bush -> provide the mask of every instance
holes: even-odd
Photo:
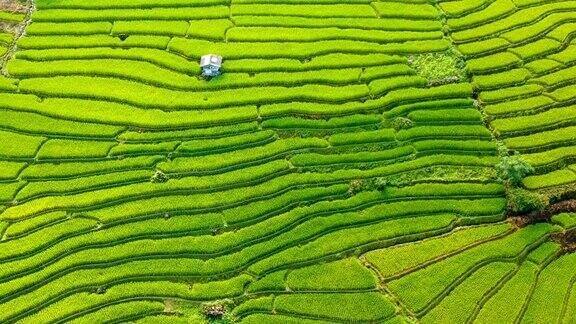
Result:
[[[358,179],[350,182],[350,188],[348,192],[349,194],[354,195],[360,192],[380,192],[384,195],[387,195],[384,192],[389,184],[388,180],[384,177],[378,177],[376,178]]]
[[[525,160],[521,157],[516,155],[517,156],[508,156],[502,157],[500,162],[496,166],[498,172],[501,179],[505,181],[509,181],[513,185],[517,186],[521,184],[522,181],[525,176],[534,172],[534,168]]]
[[[549,204],[548,197],[538,193],[519,188],[512,188],[507,191],[508,205],[508,210],[515,214],[523,214],[535,212],[542,212],[547,208]]]
[[[168,178],[165,173],[159,170],[156,170],[154,174],[151,178],[151,182],[156,183],[164,183],[168,181]]]
[[[212,319],[220,319],[224,316],[226,312],[226,308],[225,305],[221,304],[211,304],[207,305],[203,305],[203,313],[207,318]]]
[[[430,53],[413,55],[409,56],[408,63],[417,71],[418,75],[426,79],[431,86],[450,83],[456,83],[467,78],[465,70],[466,68],[466,64],[460,54],[453,50],[449,50],[441,53]]]
[[[398,131],[402,129],[407,129],[412,127],[413,125],[412,119],[411,121],[410,119],[403,117],[396,117],[391,123],[391,127]]]

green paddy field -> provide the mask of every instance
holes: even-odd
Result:
[[[576,174],[576,0],[178,0],[11,0],[0,6],[0,28],[0,323],[449,323],[576,323]],[[223,56],[222,75],[208,80],[201,78],[200,58],[207,53]]]

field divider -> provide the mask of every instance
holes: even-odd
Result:
[[[111,320],[106,323],[113,324],[118,324],[130,322],[135,322],[146,319],[148,317],[160,316],[165,315],[172,315],[172,313],[166,313],[166,312],[162,310],[163,311],[151,311],[144,313],[137,314],[125,316],[121,316],[112,320]],[[54,322],[55,324],[58,323],[66,323],[75,318],[64,318],[63,320],[59,320]]]
[[[458,27],[450,26],[450,23],[447,24],[451,32],[457,32],[470,29],[476,28],[480,25],[486,25],[503,19],[511,16],[517,13],[519,8],[514,4],[515,10],[511,10],[507,12],[501,13],[498,15],[482,21],[474,23],[469,23]],[[497,1],[490,0],[484,3],[481,7],[475,8],[469,14],[477,15],[482,12]],[[459,21],[461,17],[457,17],[451,16],[441,9],[441,5],[438,5],[437,9],[442,12],[447,16],[447,21],[454,20]]]
[[[409,307],[400,300],[389,288],[386,283],[385,278],[377,267],[372,263],[365,258],[365,253],[358,256],[358,257],[363,266],[373,272],[378,280],[379,290],[390,299],[401,312],[401,314],[407,317],[416,322],[417,320],[416,316]]]
[[[344,66],[340,68],[322,69],[317,70],[319,77],[312,77],[307,81],[304,75],[301,80],[276,78],[271,77],[267,79],[262,78],[262,80],[242,79],[243,82],[234,83],[230,82],[226,83],[219,83],[215,85],[201,82],[191,83],[197,79],[189,74],[177,71],[171,71],[182,78],[188,78],[188,84],[181,81],[163,80],[153,79],[153,77],[137,77],[134,75],[125,74],[121,71],[75,70],[44,71],[39,73],[34,71],[35,73],[19,71],[11,73],[22,80],[31,80],[39,78],[58,77],[95,77],[106,78],[135,83],[173,91],[198,92],[228,90],[250,88],[256,88],[264,86],[279,87],[299,87],[305,85],[309,85],[342,86],[356,84],[355,80],[351,79],[328,79],[327,77],[321,78],[320,72],[325,70],[330,71],[342,70],[342,72],[357,68]],[[308,71],[293,71],[284,73],[291,74],[308,73]],[[78,60],[74,62],[89,63],[89,60]],[[263,72],[259,75],[280,72]],[[246,74],[232,72],[228,74]],[[125,63],[130,63],[127,59]],[[107,62],[101,62],[102,65]]]
[[[418,237],[429,237],[439,233],[445,233],[452,230],[457,222],[456,218],[447,228],[443,228],[430,231],[404,235],[382,241],[371,242],[342,251],[328,255],[323,256],[318,259],[295,263],[300,266],[314,263],[320,260],[327,260],[349,252],[359,253],[360,249],[365,251],[368,247],[378,246],[392,244],[392,245],[399,241],[412,241]],[[93,268],[103,268],[124,263],[124,259],[103,264],[89,264],[72,268],[67,268],[66,273],[60,272],[49,277],[36,282],[31,286],[18,290],[18,292],[13,292],[8,295],[0,299],[3,303],[16,296],[20,296],[35,289],[36,287],[45,285],[54,277],[60,277],[75,270]],[[152,277],[157,278],[172,278],[177,277],[182,278],[182,274],[178,275],[171,275],[151,276],[149,275],[118,279],[107,282],[106,285],[110,285],[141,280],[145,280]],[[257,260],[251,260],[248,264],[244,264],[241,268],[233,270],[226,271],[226,273],[236,274],[248,267],[250,262],[259,261]],[[194,275],[192,276],[187,276],[187,278],[205,278],[211,275]],[[77,288],[67,289],[66,294],[68,294],[82,288],[76,287]],[[223,273],[214,275],[220,278],[225,274]],[[294,266],[295,264],[282,266],[287,267]],[[278,269],[269,269],[269,271],[274,271]]]
[[[77,292],[88,291],[96,289],[98,287],[90,286],[86,286],[82,287],[79,287],[67,290],[66,292],[52,298],[37,305],[34,309],[41,309],[42,308]],[[138,276],[136,277],[119,279],[111,282],[106,283],[106,285],[117,284],[138,281],[146,281],[152,278],[159,280],[165,279],[168,280],[172,280],[173,276]],[[411,234],[398,238],[399,237],[385,241],[396,241],[400,239],[404,240],[408,240],[412,237],[418,235],[425,235],[432,236],[435,234],[432,232],[437,232],[440,230],[435,230],[428,232],[415,234]],[[23,318],[25,316],[30,314],[34,310],[30,309],[26,311],[11,317],[6,321],[10,321]],[[238,269],[234,271],[227,271],[228,274],[238,273]],[[222,273],[217,277],[221,278],[223,274]],[[358,248],[353,248],[349,250],[355,250]],[[365,245],[369,245],[373,243],[369,243]],[[451,224],[450,228],[454,227]]]
[[[477,304],[473,311],[468,317],[466,323],[473,323],[476,319],[478,315],[486,303],[506,285],[508,281],[513,278],[517,274],[520,269],[520,265],[517,265],[516,268],[508,273],[497,282],[496,285],[484,293],[484,294],[480,300]]]
[[[555,257],[554,256],[547,259],[544,263],[540,264],[536,264],[538,271],[534,279],[527,295],[522,305],[522,307],[514,321],[515,324],[520,324],[526,312],[529,303],[532,298],[534,292],[536,288],[538,281],[543,270],[547,267],[554,261]],[[534,262],[531,260],[527,260],[527,262]]]
[[[293,318],[302,320],[321,321],[328,321],[332,323],[350,323],[350,320],[340,319],[334,317],[316,316],[290,312],[286,311],[280,311],[275,309],[275,314],[284,315]],[[366,321],[358,320],[353,321],[356,323],[362,323],[366,324],[373,323],[382,323],[394,318],[395,314],[375,320]],[[258,313],[263,313],[261,312],[255,312]]]
[[[60,181],[73,180],[80,176],[84,177],[93,176],[100,176],[105,175],[110,173],[110,169],[103,170],[98,170],[91,172],[82,173],[73,175],[69,175],[62,177],[25,177],[21,179],[31,182],[54,181]],[[125,167],[121,168],[113,169],[113,172],[140,171],[148,170],[152,172],[154,170],[156,163],[150,163],[152,164]],[[115,158],[110,159],[104,161],[118,161],[121,159]],[[157,154],[156,156],[151,156],[153,157],[160,158]],[[165,159],[158,159],[159,161],[163,161]],[[34,166],[39,164],[31,164]]]
[[[212,234],[211,229],[201,229],[194,231],[185,230],[176,232],[154,234],[138,235],[133,235],[120,240],[111,241],[106,243],[93,244],[88,246],[81,246],[76,249],[71,249],[65,253],[59,255],[59,258],[76,253],[83,250],[93,248],[102,248],[130,242],[138,240],[166,238],[175,238],[187,236],[204,235]],[[290,204],[279,210],[270,212],[253,219],[251,219],[228,226],[225,231],[227,232],[252,225],[260,221],[280,214],[285,211],[292,209],[301,205],[310,204],[325,200],[340,199],[348,197],[347,193],[322,197],[306,201],[302,201]],[[66,236],[40,246],[28,253],[2,259],[1,262],[8,262],[22,260],[35,255],[51,247],[56,246],[67,239],[84,235],[95,231],[92,229],[90,230],[70,233]],[[158,213],[156,214],[146,214],[145,217],[138,218],[136,221],[165,217],[165,213]],[[104,224],[98,229],[100,230],[119,225],[128,224],[132,222],[117,222]],[[189,213],[182,213],[192,215],[202,213],[201,211],[197,212],[193,211]],[[243,202],[232,207],[244,205]],[[79,218],[85,218],[83,215]],[[225,210],[230,208],[222,208]]]
[[[483,244],[501,239],[511,234],[516,231],[513,229],[509,229],[509,230],[497,235],[481,240],[475,242],[453,251],[437,257],[418,265],[407,269],[396,274],[386,277],[382,278],[385,283],[399,279],[404,276],[425,268],[430,265],[442,261],[478,246]]]
[[[4,76],[7,75],[6,66],[7,62],[12,59],[15,55],[18,48],[18,41],[25,35],[25,31],[32,21],[32,16],[36,9],[36,4],[34,0],[26,1],[27,9],[24,18],[14,29],[14,35],[6,51],[0,58],[0,74]]]
[[[166,174],[170,176],[180,177],[195,176],[206,176],[215,175],[250,167],[255,166],[261,165],[266,163],[278,160],[282,160],[289,156],[301,153],[316,152],[316,150],[312,148],[303,148],[305,149],[288,150],[290,151],[280,153],[257,160],[238,163],[237,164],[219,168],[220,169],[198,171],[194,171],[174,172],[165,171]]]
[[[409,201],[414,198],[408,197],[403,199],[389,200],[376,200],[367,202],[354,206],[346,208],[341,208],[337,210],[330,210],[315,212],[286,225],[280,232],[276,231],[258,238],[253,239],[238,245],[230,251],[238,251],[248,246],[262,242],[289,231],[311,219],[318,217],[325,217],[334,214],[359,211],[374,206],[378,204],[396,202]],[[199,235],[208,235],[212,233],[208,228],[203,230],[175,232],[155,235],[151,234],[143,235],[133,235],[120,240],[96,243],[85,246],[79,246],[75,248],[70,248],[58,255],[58,257],[42,263],[44,267],[52,264],[65,257],[85,250],[109,247],[121,244],[147,239],[176,238]],[[243,228],[256,224],[261,221],[281,214],[284,210],[280,210],[267,213],[256,218],[233,224],[226,228],[226,232],[228,232]],[[65,237],[55,241],[51,242],[49,246],[44,247],[40,250],[31,251],[30,254],[21,255],[16,258],[2,260],[3,262],[17,260],[27,258],[48,248],[54,246],[69,238]],[[7,281],[12,280],[26,274],[35,272],[36,267],[32,267],[24,272],[20,272],[9,276],[3,276],[2,279]],[[347,198],[347,194],[343,194],[324,197],[320,200],[313,200],[306,202],[310,205],[316,202]],[[405,219],[405,213],[387,220]],[[206,258],[211,258],[228,252],[225,251],[218,253],[206,256]],[[288,210],[300,206],[302,203],[293,203]],[[429,215],[452,211],[449,208]],[[92,231],[87,231],[80,233],[73,233],[77,236],[86,234]],[[320,233],[315,238],[320,237],[327,233]],[[378,224],[379,220],[374,222]]]
[[[41,136],[46,137],[50,139],[64,139],[79,140],[102,141],[114,141],[116,137],[96,136],[80,136],[61,134],[57,134],[37,132],[29,132],[15,127],[11,127],[3,125],[0,126],[0,130],[24,135]]]
[[[532,128],[526,128],[522,130],[502,132],[499,132],[499,137],[504,139],[522,136],[526,136],[547,131],[551,131],[556,129],[563,128],[576,125],[576,118],[571,118],[569,119],[550,124],[536,127]]]
[[[93,187],[89,187],[82,189],[78,189],[65,192],[65,195],[74,195],[88,192],[96,190],[109,189],[123,186],[128,185],[141,183],[148,182],[150,179],[133,179],[135,180],[130,180],[102,185],[100,185]],[[20,204],[35,200],[41,198],[49,197],[54,196],[62,196],[64,192],[60,192],[52,191],[53,192],[48,191],[21,199],[18,200],[19,205]],[[19,191],[23,190],[26,187],[24,186],[16,193],[16,197]]]
[[[566,294],[564,297],[561,313],[559,320],[560,321],[564,323],[568,323],[568,320],[564,318],[566,318],[566,314],[568,310],[568,307],[572,293],[575,289],[574,288],[576,285],[576,275],[574,275],[571,280],[568,286],[568,289]]]
[[[287,169],[285,170],[277,171],[254,180],[246,181],[241,183],[225,184],[218,187],[210,187],[190,189],[171,189],[167,192],[163,191],[152,191],[146,194],[142,194],[134,196],[127,196],[114,200],[110,200],[98,205],[94,204],[75,210],[76,213],[80,213],[92,210],[97,210],[103,207],[110,207],[122,203],[146,199],[161,196],[165,197],[177,195],[198,194],[212,193],[222,191],[258,185],[263,183],[286,175],[292,174],[296,171],[293,169]],[[46,209],[38,213],[26,218],[22,218],[17,220],[24,220],[33,218],[54,211],[59,211],[52,209],[50,210]],[[344,183],[348,180],[338,180],[334,182],[328,182],[322,183],[327,185]],[[301,186],[307,187],[305,185],[298,185],[294,186],[287,186],[288,190]],[[71,212],[67,208],[65,211]]]
[[[494,262],[513,262],[518,263],[523,261],[530,252],[549,239],[549,233],[535,242],[530,244],[523,249],[520,254],[514,257],[492,257],[484,260],[476,264],[461,275],[453,282],[448,286],[439,294],[426,306],[421,310],[417,312],[418,317],[422,317],[435,307],[452,291],[463,282],[472,274],[484,266]]]
[[[551,143],[543,145],[532,146],[528,147],[521,147],[513,146],[510,148],[512,148],[520,153],[524,154],[535,153],[540,153],[554,149],[569,146],[576,146],[576,139],[572,140],[565,140]],[[532,134],[536,134],[538,133],[534,133]]]
[[[465,11],[462,11],[457,14],[453,14],[449,13],[442,9],[442,7],[438,4],[435,5],[435,6],[439,12],[443,13],[446,17],[448,19],[454,19],[461,18],[468,15],[473,14],[479,11],[483,11],[485,9],[496,0],[489,0],[485,1],[482,1],[481,4],[478,4],[474,7],[470,8]]]
[[[438,229],[417,233],[407,234],[388,239],[370,242],[363,244],[344,250],[334,253],[325,255],[311,260],[295,262],[271,268],[260,274],[265,275],[276,271],[298,267],[298,268],[322,262],[336,261],[344,257],[355,255],[360,255],[371,250],[383,248],[399,244],[411,242],[434,236],[441,235],[449,232],[457,226],[458,219],[455,219],[450,225],[445,228]]]
[[[311,95],[300,97],[295,95],[269,100],[269,98],[256,98],[253,100],[239,103],[231,101],[227,102],[223,101],[213,105],[208,110],[206,102],[198,105],[185,107],[180,105],[172,106],[168,106],[156,104],[145,104],[123,98],[118,98],[110,96],[92,94],[52,94],[47,91],[43,91],[20,89],[19,93],[23,94],[34,95],[46,99],[76,99],[107,103],[113,103],[125,105],[145,110],[151,110],[156,109],[164,112],[187,111],[185,110],[201,111],[231,108],[241,106],[260,105],[264,103],[271,104],[293,103],[295,101],[303,103],[334,104],[342,104],[368,97],[367,95],[362,94],[355,97],[331,99],[329,98],[315,98]],[[301,87],[321,85],[317,84],[307,84],[303,86],[283,87],[277,87],[285,90],[294,89]],[[361,86],[357,84],[351,84],[346,86],[338,86],[332,88],[344,88],[348,86]],[[218,90],[210,92],[217,98]],[[177,97],[178,93],[171,94]],[[200,94],[204,92],[194,92]],[[158,88],[153,86],[149,87]],[[173,91],[177,92],[183,91]]]
[[[548,36],[549,33],[555,29],[565,24],[565,21],[552,25],[544,31],[523,40],[515,43],[511,42],[505,46],[490,50],[464,56],[468,59],[474,59],[484,57],[498,53],[503,52],[512,52],[508,50],[525,45],[528,45],[532,43],[541,39],[548,38],[553,40],[557,40]],[[574,33],[570,33],[561,43],[560,47],[554,49],[549,52],[539,54],[535,56],[532,56],[530,60],[524,62],[526,63],[534,61],[538,59],[544,58],[549,55],[556,53],[562,52],[570,46],[572,41],[576,36]],[[501,36],[507,32],[505,32],[499,35]],[[457,43],[458,46],[462,44]],[[506,39],[501,37],[499,38]]]
[[[184,253],[160,254],[148,254],[115,260],[102,262],[98,264],[91,263],[81,264],[61,270],[57,273],[51,274],[48,278],[42,279],[42,282],[47,282],[54,278],[58,278],[66,274],[81,269],[104,268],[129,262],[141,260],[150,260],[152,255],[156,259],[184,258],[183,257],[205,260],[227,255],[237,252],[248,246],[254,245],[278,235],[278,233],[274,232],[264,237],[253,239],[225,251],[207,254],[197,254],[185,252]],[[310,242],[327,234],[344,229],[363,227],[381,223],[382,221],[386,222],[404,219],[408,213],[401,213],[393,217],[383,219],[378,219],[343,225],[332,227],[324,231],[315,234],[297,242],[291,242],[266,253],[260,255],[243,266],[245,268],[249,267],[251,263],[257,262],[262,259],[275,254],[278,249],[284,249]],[[317,216],[313,214],[292,223],[282,230],[281,233],[287,232],[304,222]],[[432,216],[437,214],[441,214],[448,210],[440,210],[432,213],[426,213],[425,216]],[[319,214],[331,215],[336,211],[320,212]],[[43,263],[44,267],[56,261],[50,261],[49,264]],[[355,250],[357,247],[353,247],[348,250]],[[275,271],[275,269],[270,269],[266,272]],[[341,254],[345,252],[338,252],[335,255]],[[33,267],[30,272],[34,272],[35,268]],[[73,253],[69,251],[65,254]],[[59,254],[59,258],[64,257]],[[201,278],[206,275],[200,275]],[[33,285],[39,285],[39,282]]]
[[[478,36],[473,38],[469,38],[464,40],[453,40],[453,43],[456,45],[464,44],[476,41],[480,41],[494,37],[499,37],[503,34],[525,27],[533,25],[541,21],[552,13],[572,12],[575,8],[568,8],[566,9],[555,9],[549,10],[532,20],[528,22],[520,24],[515,25],[511,28],[508,28],[501,30],[489,35]],[[485,23],[482,23],[467,29],[459,30],[452,33],[459,33],[465,31],[482,27],[486,25]],[[540,6],[540,3],[536,3],[535,6]],[[513,13],[521,12],[522,11],[517,11]]]
[[[80,287],[67,291],[62,295],[52,297],[39,304],[37,304],[32,308],[18,314],[11,316],[2,320],[6,323],[16,323],[33,314],[65,298],[73,295],[79,293],[95,291],[100,287],[96,286],[83,286],[85,287]],[[164,295],[160,295],[154,296],[152,295],[144,296],[131,297],[121,301],[140,300],[152,300],[163,301],[168,297],[173,300],[189,302],[195,302],[210,301],[212,298],[191,298],[171,297]],[[150,276],[146,277],[142,276],[143,277],[135,277],[134,280],[118,280],[112,284],[120,284],[134,282],[161,281],[166,281],[178,279],[173,276]],[[242,296],[235,296],[236,298],[240,298]]]
[[[204,150],[206,151],[187,152],[184,150],[177,150],[185,142],[181,142],[171,155],[173,158],[180,157],[190,157],[210,155],[231,152],[243,149],[266,145],[278,139],[275,134],[268,138],[261,140],[253,142],[249,142],[242,144],[229,147],[218,148],[210,149]]]

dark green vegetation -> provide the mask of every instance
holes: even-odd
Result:
[[[377,323],[572,323],[576,321],[575,218],[570,200],[576,180],[574,129],[575,1],[504,0],[406,1],[344,0],[36,0],[32,16],[19,16],[27,34],[6,39],[5,64],[0,82],[0,323],[168,322],[325,323],[330,322]],[[224,55],[224,74],[209,81],[200,79],[199,57],[208,53]],[[528,220],[510,222],[509,213]]]

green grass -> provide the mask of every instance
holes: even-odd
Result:
[[[0,131],[0,135],[3,139],[0,143],[0,155],[7,157],[32,158],[35,156],[42,143],[46,141],[46,139],[41,137],[31,136],[16,133]]]
[[[471,245],[477,242],[503,235],[511,230],[509,225],[503,224],[498,225],[482,226],[461,229],[444,236],[423,241],[389,248],[385,249],[372,251],[366,254],[367,260],[376,266],[384,278],[395,275],[446,254],[453,252]]]
[[[507,220],[506,184],[499,179],[495,167],[503,153],[517,151],[536,168],[519,186],[559,199],[572,197],[576,181],[574,125],[575,4],[571,1],[507,0],[428,1],[424,0],[206,0],[37,0],[28,20],[27,8],[13,5],[18,13],[0,12],[6,32],[0,33],[3,73],[0,84],[0,323],[91,322],[178,323],[413,323],[572,322],[575,312],[573,256],[553,240],[576,225],[573,213],[560,213],[530,226]],[[210,53],[223,56],[222,75],[209,80],[200,77],[200,56]],[[209,319],[203,312],[204,305],[224,305],[224,317]],[[26,26],[23,35],[14,26]]]
[[[426,314],[422,319],[422,323],[436,323],[440,322],[447,323],[457,323],[467,320],[480,300],[493,289],[494,289],[498,282],[508,275],[513,273],[516,264],[510,263],[503,263],[493,262],[481,268],[472,274],[435,307],[432,311]]]
[[[43,144],[37,155],[38,160],[53,159],[81,158],[106,157],[111,148],[118,144],[114,142],[102,142],[80,141],[60,140],[56,139],[54,140],[50,140]]]
[[[17,22],[17,23],[23,21],[25,17],[26,16],[22,13],[13,12],[7,11],[0,11],[0,21]]]
[[[322,294],[292,295],[279,296],[275,299],[274,304],[275,309],[281,312],[329,318],[340,320],[357,321],[370,321],[386,319],[390,317],[394,314],[394,308],[392,303],[379,293],[364,293],[362,294],[343,294],[339,295],[335,294],[330,295]]]
[[[360,263],[357,259],[346,259],[344,260],[325,264],[321,264],[295,270],[290,272],[286,278],[286,284],[289,289],[294,290],[341,290],[364,289],[375,289],[377,285],[377,280],[374,274]]]
[[[562,307],[564,303],[564,298],[573,285],[574,277],[574,273],[568,270],[575,260],[575,254],[568,254],[559,258],[546,267],[540,274],[534,289],[532,297],[529,302],[525,313],[522,319],[528,322],[540,322],[557,321],[561,320]],[[541,309],[547,309],[543,313]]]
[[[533,264],[525,261],[511,279],[504,284],[500,290],[495,293],[493,297],[488,300],[483,306],[476,318],[477,323],[487,323],[504,322],[517,317],[521,312],[524,302],[528,296],[532,285],[535,281],[539,269]],[[514,295],[514,299],[509,297]]]
[[[421,311],[435,298],[444,293],[444,291],[454,280],[485,260],[493,258],[509,258],[514,259],[532,244],[536,244],[552,231],[553,227],[547,224],[540,224],[522,230],[496,241],[486,243],[473,248],[451,258],[446,259],[442,262],[435,263],[421,271],[414,272],[390,283],[390,289],[397,294],[402,301],[417,311]],[[421,284],[426,284],[429,289],[425,290],[416,290],[406,289],[417,281]]]
[[[456,81],[463,81],[467,79],[465,72],[465,63],[461,57],[459,57],[455,51],[447,51],[443,53],[433,53],[413,55],[409,57],[409,64],[414,67],[418,74],[426,79],[430,82],[439,82],[446,81],[451,78]],[[455,81],[447,81],[451,83]]]

